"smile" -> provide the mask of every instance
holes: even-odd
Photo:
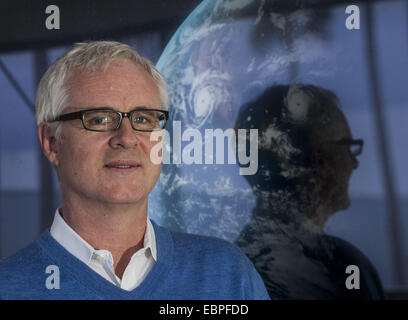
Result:
[[[111,169],[122,169],[120,170],[127,169],[134,169],[140,167],[140,164],[135,161],[131,160],[114,160],[116,161],[112,161],[106,164],[105,167]]]

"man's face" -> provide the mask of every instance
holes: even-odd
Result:
[[[344,144],[337,144],[332,142],[344,139],[351,139],[352,137],[351,132],[346,120],[339,119],[333,127],[331,134],[326,134],[330,138],[331,143],[327,144],[326,147],[325,157],[327,162],[326,165],[326,170],[330,172],[326,177],[329,181],[325,181],[327,190],[330,190],[330,198],[328,200],[330,205],[335,211],[347,209],[350,205],[349,190],[349,183],[352,173],[358,166],[358,160],[351,154],[349,146]]]
[[[69,196],[73,199],[81,199],[97,203],[142,203],[147,204],[147,198],[155,184],[160,174],[161,164],[157,165],[153,164],[150,159],[150,151],[157,142],[150,141],[150,132],[139,132],[132,129],[128,118],[123,118],[121,126],[118,130],[110,132],[96,132],[85,130],[80,119],[64,122],[61,129],[61,141],[56,143],[57,154],[55,164],[59,175],[63,196]],[[80,110],[107,107],[118,111],[127,112],[141,106],[148,108],[162,109],[158,88],[151,77],[142,67],[138,66],[127,60],[121,59],[112,62],[105,72],[89,73],[84,72],[75,74],[70,82],[69,105],[63,113],[74,112]]]

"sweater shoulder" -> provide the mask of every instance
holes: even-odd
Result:
[[[326,239],[331,242],[334,246],[334,253],[337,259],[343,261],[349,265],[354,264],[358,266],[363,269],[375,270],[375,269],[371,262],[365,254],[359,249],[356,246],[345,240],[335,236],[326,236]]]
[[[235,245],[227,241],[222,239],[209,236],[191,234],[179,232],[171,232],[174,244],[175,249],[180,251],[187,252],[190,254],[210,256],[221,256],[225,259],[242,260],[246,261],[247,259],[246,255]]]
[[[174,247],[173,260],[172,276],[176,277],[183,283],[187,283],[182,287],[192,286],[196,288],[193,292],[206,292],[200,296],[196,296],[192,293],[193,298],[211,297],[213,299],[269,299],[263,282],[251,261],[247,257],[237,246],[224,240],[213,237],[176,232],[171,232]]]
[[[18,251],[10,256],[0,260],[0,279],[3,280],[3,279],[18,276],[26,273],[27,269],[32,268],[38,261],[40,255],[42,255],[40,246],[39,246],[37,241],[34,241],[26,247]]]
[[[254,273],[257,273],[253,264],[240,248],[233,244],[225,240],[213,237],[176,232],[172,232],[172,236],[174,247],[174,264],[186,270],[198,270],[205,269],[205,272],[221,274],[226,274],[244,279],[252,277]]]
[[[362,251],[352,244],[345,240],[334,236],[327,236],[328,239],[334,244],[333,257],[336,267],[337,272],[336,273],[344,275],[344,271],[347,266],[353,265],[358,267],[361,284],[361,289],[359,290],[360,297],[371,299],[378,299],[382,300],[385,297],[382,283],[378,273],[375,267],[366,255]],[[340,267],[340,271],[337,270]]]
[[[40,291],[45,289],[46,269],[53,264],[51,256],[45,252],[44,248],[40,245],[41,237],[14,254],[0,261],[0,299],[35,299]]]

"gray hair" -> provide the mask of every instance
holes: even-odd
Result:
[[[38,125],[44,122],[50,121],[62,113],[67,106],[69,88],[68,83],[75,73],[79,71],[104,71],[114,59],[127,59],[142,67],[151,75],[158,87],[161,102],[163,108],[168,109],[168,99],[166,82],[162,75],[148,59],[140,55],[128,45],[119,42],[111,41],[92,41],[94,42],[79,43],[75,44],[73,48],[64,55],[55,61],[43,76],[39,83],[35,103],[35,118]],[[57,136],[59,131],[57,127]]]

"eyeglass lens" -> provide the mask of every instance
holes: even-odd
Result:
[[[349,149],[350,153],[354,156],[357,156],[361,154],[363,146],[363,141],[360,139],[355,140],[353,139],[342,139],[338,141],[337,144],[346,145]]]
[[[84,113],[83,118],[84,125],[86,129],[97,131],[110,131],[118,129],[120,125],[121,121],[121,114],[117,112],[109,110],[93,110]],[[136,110],[131,113],[131,123],[132,127],[136,130],[147,131],[159,130],[164,128],[166,118],[164,113],[159,111],[151,110]]]
[[[362,149],[362,145],[357,143],[355,144],[350,144],[349,147],[350,151],[352,155],[356,156],[360,154]]]

